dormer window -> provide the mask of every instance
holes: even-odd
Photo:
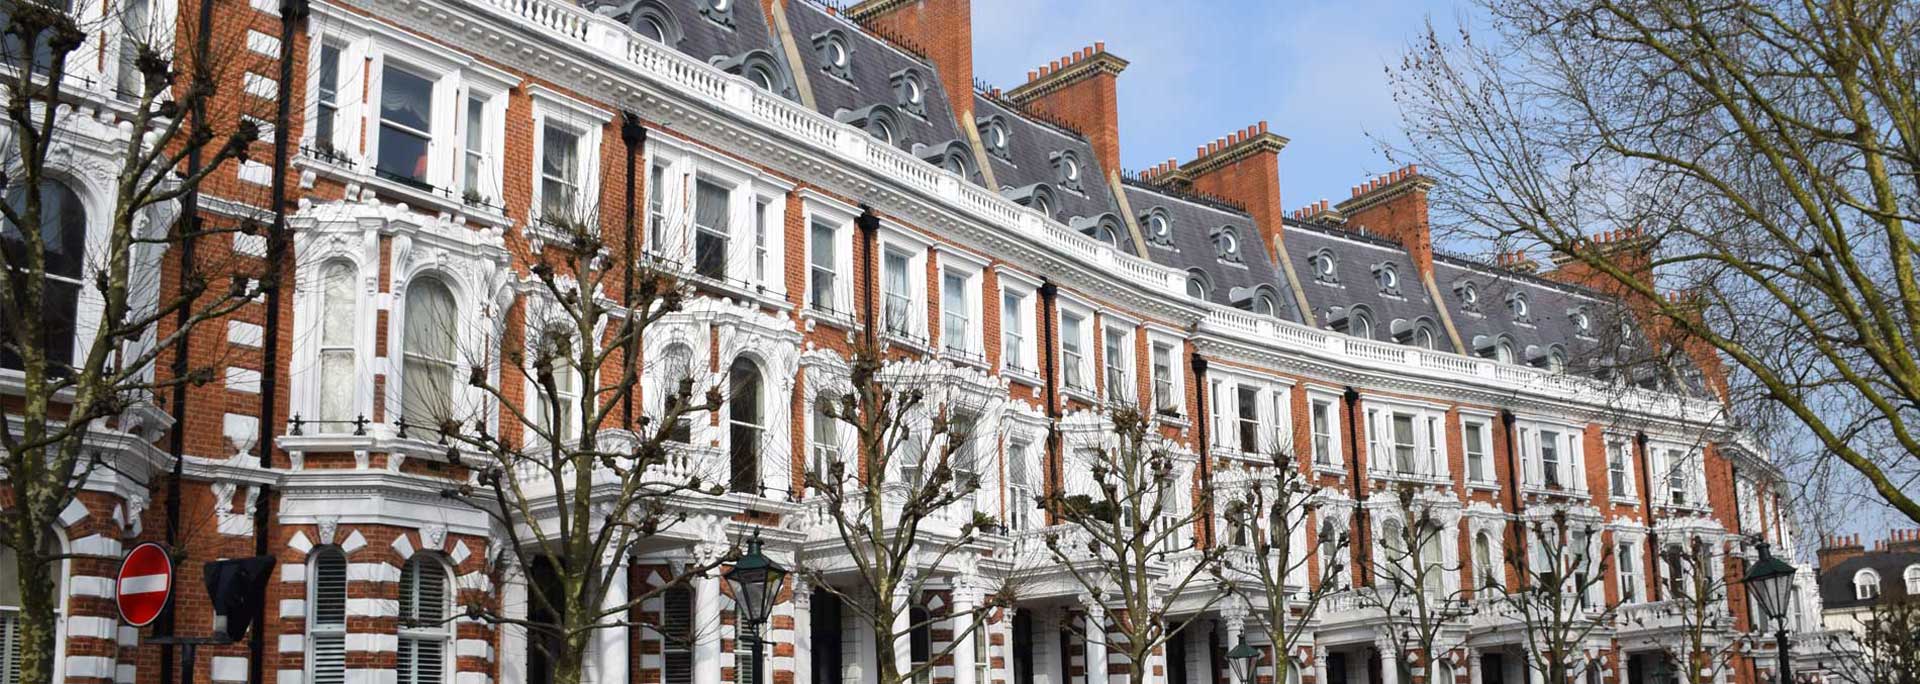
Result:
[[[1195,299],[1204,300],[1208,299],[1212,289],[1210,281],[1205,273],[1197,269],[1188,270],[1186,286],[1186,291],[1189,296]]]
[[[994,117],[987,120],[982,130],[982,140],[988,152],[993,155],[1002,159],[1010,159],[1010,131],[1004,118]]]
[[[1382,293],[1392,295],[1400,294],[1397,267],[1391,263],[1380,263],[1373,268],[1377,286]]]
[[[1064,151],[1053,154],[1053,163],[1057,181],[1061,186],[1071,190],[1077,190],[1081,189],[1082,166],[1075,154],[1069,151]]]
[[[702,0],[699,12],[708,19],[722,26],[730,28],[734,27],[733,13],[734,0]]]
[[[1471,281],[1462,281],[1454,286],[1456,294],[1464,311],[1479,312],[1479,292],[1476,284]]]
[[[822,70],[842,80],[851,80],[851,50],[845,37],[840,31],[834,30],[816,34],[813,39],[815,48],[818,54]]]
[[[1171,222],[1167,213],[1162,209],[1155,209],[1147,214],[1142,222],[1146,229],[1146,238],[1150,243],[1165,246],[1171,244]]]
[[[894,74],[892,82],[897,104],[903,110],[916,115],[924,115],[926,94],[923,80],[916,71],[909,69]]]
[[[1215,231],[1214,240],[1218,258],[1223,261],[1234,262],[1241,262],[1241,246],[1237,231],[1233,226],[1225,226]]]
[[[1853,584],[1854,584],[1856,600],[1866,601],[1878,598],[1881,592],[1879,575],[1871,569],[1862,569],[1855,573]]]
[[[628,19],[628,26],[643,36],[668,45],[677,44],[681,37],[678,23],[667,9],[656,2],[648,1],[637,5]]]
[[[1572,310],[1569,315],[1570,320],[1576,329],[1576,333],[1584,336],[1590,333],[1592,324],[1591,317],[1589,313],[1583,308]]]
[[[1508,297],[1508,307],[1511,315],[1514,320],[1523,322],[1529,320],[1530,314],[1530,305],[1529,300],[1526,294],[1521,292],[1516,292]]]
[[[1366,339],[1373,339],[1374,333],[1374,322],[1370,311],[1363,307],[1355,307],[1349,312],[1346,324],[1346,332],[1350,335]]]
[[[1337,263],[1331,250],[1322,249],[1309,257],[1309,263],[1314,279],[1319,282],[1332,283],[1338,283],[1337,270]]]

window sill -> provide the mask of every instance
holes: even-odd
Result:
[[[1406,473],[1394,471],[1374,471],[1368,473],[1369,479],[1377,481],[1389,481],[1420,485],[1443,486],[1449,486],[1453,484],[1450,478],[1439,476],[1434,476],[1415,473]]]
[[[1170,413],[1157,410],[1153,412],[1154,419],[1157,423],[1184,429],[1191,427],[1191,421],[1184,416],[1178,413]]]
[[[919,355],[927,355],[930,351],[928,340],[923,336],[908,332],[883,331],[877,336],[883,346],[896,346]]]
[[[1334,463],[1315,463],[1312,467],[1314,472],[1322,475],[1343,478],[1348,474],[1340,464]]]
[[[1491,492],[1495,493],[1500,492],[1502,488],[1498,483],[1481,481],[1468,481],[1467,488],[1471,491]]]
[[[405,199],[417,209],[425,209],[447,214],[456,220],[470,221],[492,227],[504,229],[512,225],[512,221],[501,208],[475,206],[455,197],[444,196],[403,183],[360,171],[356,162],[349,158],[321,158],[306,149],[292,159],[294,168],[307,171],[345,183],[369,188],[377,193]]]
[[[1003,365],[1001,369],[1001,374],[1015,381],[1036,387],[1042,386],[1044,382],[1037,372],[1020,367]]]
[[[1067,398],[1081,401],[1088,404],[1099,404],[1092,388],[1068,385],[1062,387],[1061,394]]]
[[[1531,496],[1536,496],[1586,500],[1590,498],[1588,492],[1555,486],[1525,485],[1522,489],[1522,493]]]
[[[939,358],[950,363],[980,370],[987,370],[988,366],[984,354],[965,349],[958,349],[943,347],[939,353]]]
[[[1617,496],[1609,497],[1609,501],[1616,506],[1635,508],[1639,506],[1640,502],[1630,494],[1622,496]]]
[[[800,311],[800,319],[809,325],[809,330],[820,325],[824,325],[843,330],[856,333],[865,329],[849,314],[844,314],[834,311],[809,306]]]

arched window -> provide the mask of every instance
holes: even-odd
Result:
[[[668,45],[676,44],[681,38],[680,25],[669,10],[659,3],[650,0],[638,4],[633,11],[628,20],[629,27],[646,37]]]
[[[1052,160],[1056,182],[1062,187],[1072,190],[1078,190],[1081,186],[1083,167],[1076,154],[1070,151],[1062,151],[1052,154]]]
[[[1188,272],[1186,291],[1189,297],[1204,300],[1209,298],[1212,289],[1210,280],[1204,272],[1194,268]]]
[[[1278,549],[1287,547],[1289,534],[1289,528],[1283,507],[1279,506],[1272,506],[1268,516],[1268,543],[1270,548]]]
[[[1508,338],[1503,337],[1496,342],[1493,352],[1494,359],[1502,363],[1515,363],[1517,357],[1514,342]]]
[[[1437,526],[1430,526],[1421,530],[1421,568],[1419,581],[1423,583],[1425,591],[1431,596],[1438,597],[1444,595],[1446,570],[1442,542],[1444,535],[1444,528]]]
[[[830,30],[815,37],[814,42],[823,70],[832,75],[844,80],[851,80],[851,51],[844,35],[838,30]]]
[[[1566,371],[1568,358],[1565,349],[1555,346],[1549,350],[1546,360],[1546,368],[1552,372],[1557,373],[1562,373]]]
[[[1475,535],[1472,552],[1473,552],[1474,573],[1480,578],[1484,584],[1492,585],[1497,583],[1498,572],[1494,563],[1491,538],[1488,532],[1482,531]]]
[[[1363,307],[1355,307],[1349,314],[1347,325],[1347,333],[1353,336],[1368,339],[1374,339],[1374,323],[1370,311]]]
[[[1337,262],[1331,250],[1322,249],[1312,255],[1309,259],[1311,270],[1316,281],[1327,282],[1338,282]]]
[[[892,80],[897,104],[902,110],[916,114],[925,114],[926,89],[923,80],[917,71],[909,69],[894,76]]]
[[[346,669],[345,657],[347,561],[344,552],[337,546],[328,545],[315,548],[308,558],[309,596],[309,621],[307,626],[308,662],[308,681],[314,684],[344,684]]]
[[[1530,317],[1530,305],[1528,296],[1522,292],[1515,292],[1509,298],[1508,303],[1511,315],[1516,320],[1524,321]]]
[[[1479,297],[1477,286],[1473,281],[1462,281],[1454,287],[1463,309],[1467,311],[1478,311]]]
[[[356,271],[353,265],[343,260],[327,263],[322,272],[319,342],[319,430],[323,432],[351,432],[357,427],[352,423],[358,416],[356,393],[362,383],[358,375],[356,359],[357,296],[355,290]]]
[[[457,328],[460,324],[453,294],[443,283],[431,278],[423,278],[410,283],[406,297],[405,323],[402,341],[404,363],[401,408],[402,418],[412,426],[438,428],[452,419],[452,398],[455,385]]]
[[[994,117],[987,120],[983,129],[983,141],[990,154],[1005,159],[1010,157],[1010,130],[1005,120],[1000,117]]]
[[[1339,555],[1340,544],[1339,539],[1339,532],[1331,520],[1325,520],[1320,526],[1317,537],[1318,553],[1323,582],[1331,582],[1337,585],[1342,564]]]
[[[1147,239],[1150,243],[1158,245],[1171,245],[1171,220],[1167,212],[1161,209],[1155,209],[1147,214],[1143,221]]]
[[[536,358],[536,364],[544,364],[553,377],[553,388],[550,395],[544,388],[530,394],[537,404],[533,413],[541,431],[551,434],[553,438],[563,443],[576,439],[580,430],[578,412],[581,396],[581,385],[576,367],[577,353],[573,347],[573,335],[562,325],[553,325],[542,331]],[[539,384],[540,369],[535,366],[535,384]],[[557,403],[557,410],[552,406]]]
[[[678,343],[667,346],[660,361],[661,385],[669,400],[660,407],[663,419],[672,409],[671,402],[678,401],[677,396],[684,389],[690,393],[684,400],[690,403],[698,400],[691,396],[693,355],[690,346]],[[691,441],[692,418],[683,414],[667,428],[669,441],[685,444]]]
[[[43,249],[45,275],[42,301],[37,320],[41,328],[41,345],[48,362],[56,371],[72,364],[76,334],[76,319],[84,266],[87,219],[85,209],[78,195],[66,185],[47,179],[39,185],[40,204],[39,233]],[[26,264],[24,237],[17,226],[9,222],[0,227],[0,245],[9,252],[8,262]],[[27,190],[22,186],[8,193],[7,202],[18,215],[26,212]],[[0,349],[0,367],[20,369],[23,364],[9,344]],[[12,327],[13,321],[0,320],[0,330]],[[6,41],[18,40],[9,34]],[[4,21],[4,12],[0,12],[0,21]]]
[[[447,643],[451,634],[451,624],[448,618],[451,595],[447,568],[433,553],[416,553],[403,568],[399,591],[398,684],[442,684],[447,681]]]
[[[1920,564],[1914,564],[1907,567],[1904,572],[1904,579],[1906,587],[1906,591],[1909,596],[1920,596]]]
[[[1376,284],[1381,292],[1389,294],[1399,294],[1399,283],[1397,269],[1393,263],[1381,263],[1375,270]]]
[[[1432,325],[1423,321],[1416,325],[1411,341],[1413,345],[1421,349],[1434,350],[1437,346],[1437,339]]]
[[[1853,580],[1855,590],[1856,600],[1869,600],[1878,598],[1881,592],[1880,583],[1880,578],[1876,572],[1870,569],[1862,569],[1855,573]]]
[[[731,487],[733,491],[759,494],[761,485],[760,461],[764,432],[763,384],[760,369],[752,360],[743,357],[735,360],[729,368],[729,394],[728,398],[729,444],[731,471]]]
[[[1214,241],[1218,258],[1224,261],[1236,262],[1240,261],[1242,247],[1237,229],[1231,226],[1225,226],[1216,231]]]
[[[1262,286],[1257,289],[1251,306],[1254,313],[1267,316],[1277,316],[1279,309],[1277,297],[1271,288]]]

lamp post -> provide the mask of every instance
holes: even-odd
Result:
[[[1743,583],[1753,595],[1760,608],[1777,627],[1776,636],[1779,661],[1777,681],[1781,684],[1789,684],[1793,681],[1790,673],[1789,632],[1786,619],[1792,594],[1792,579],[1797,571],[1793,566],[1771,555],[1769,545],[1762,540],[1758,545],[1759,558],[1746,572]]]
[[[748,684],[758,684],[762,681],[763,641],[760,637],[760,628],[767,620],[787,572],[762,553],[758,532],[750,539],[748,551],[724,574],[733,589],[733,594],[741,609],[741,615],[752,638],[752,653],[754,681]]]
[[[1242,637],[1241,642],[1226,653],[1226,658],[1239,684],[1253,684],[1253,675],[1254,663],[1261,653],[1252,647]]]

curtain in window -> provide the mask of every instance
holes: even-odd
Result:
[[[909,333],[908,322],[909,305],[911,301],[907,257],[896,253],[888,252],[885,257],[885,279],[886,309],[885,313],[887,331],[894,333]]]
[[[386,68],[383,73],[380,99],[381,125],[377,170],[388,177],[424,185],[427,180],[429,144],[432,132],[432,101],[433,83],[424,77],[396,68]]]
[[[706,277],[721,279],[726,277],[727,242],[730,235],[729,206],[729,191],[721,186],[702,180],[696,182],[696,223],[698,227],[695,245],[695,272]]]
[[[432,279],[423,279],[410,284],[406,298],[406,321],[403,333],[404,363],[402,386],[402,416],[412,426],[438,427],[451,418],[454,383],[457,325],[457,311],[452,294],[445,286]]]
[[[546,126],[542,135],[542,211],[548,218],[574,219],[579,217],[573,215],[578,207],[578,195],[580,168],[580,137],[573,132],[552,126]]]

